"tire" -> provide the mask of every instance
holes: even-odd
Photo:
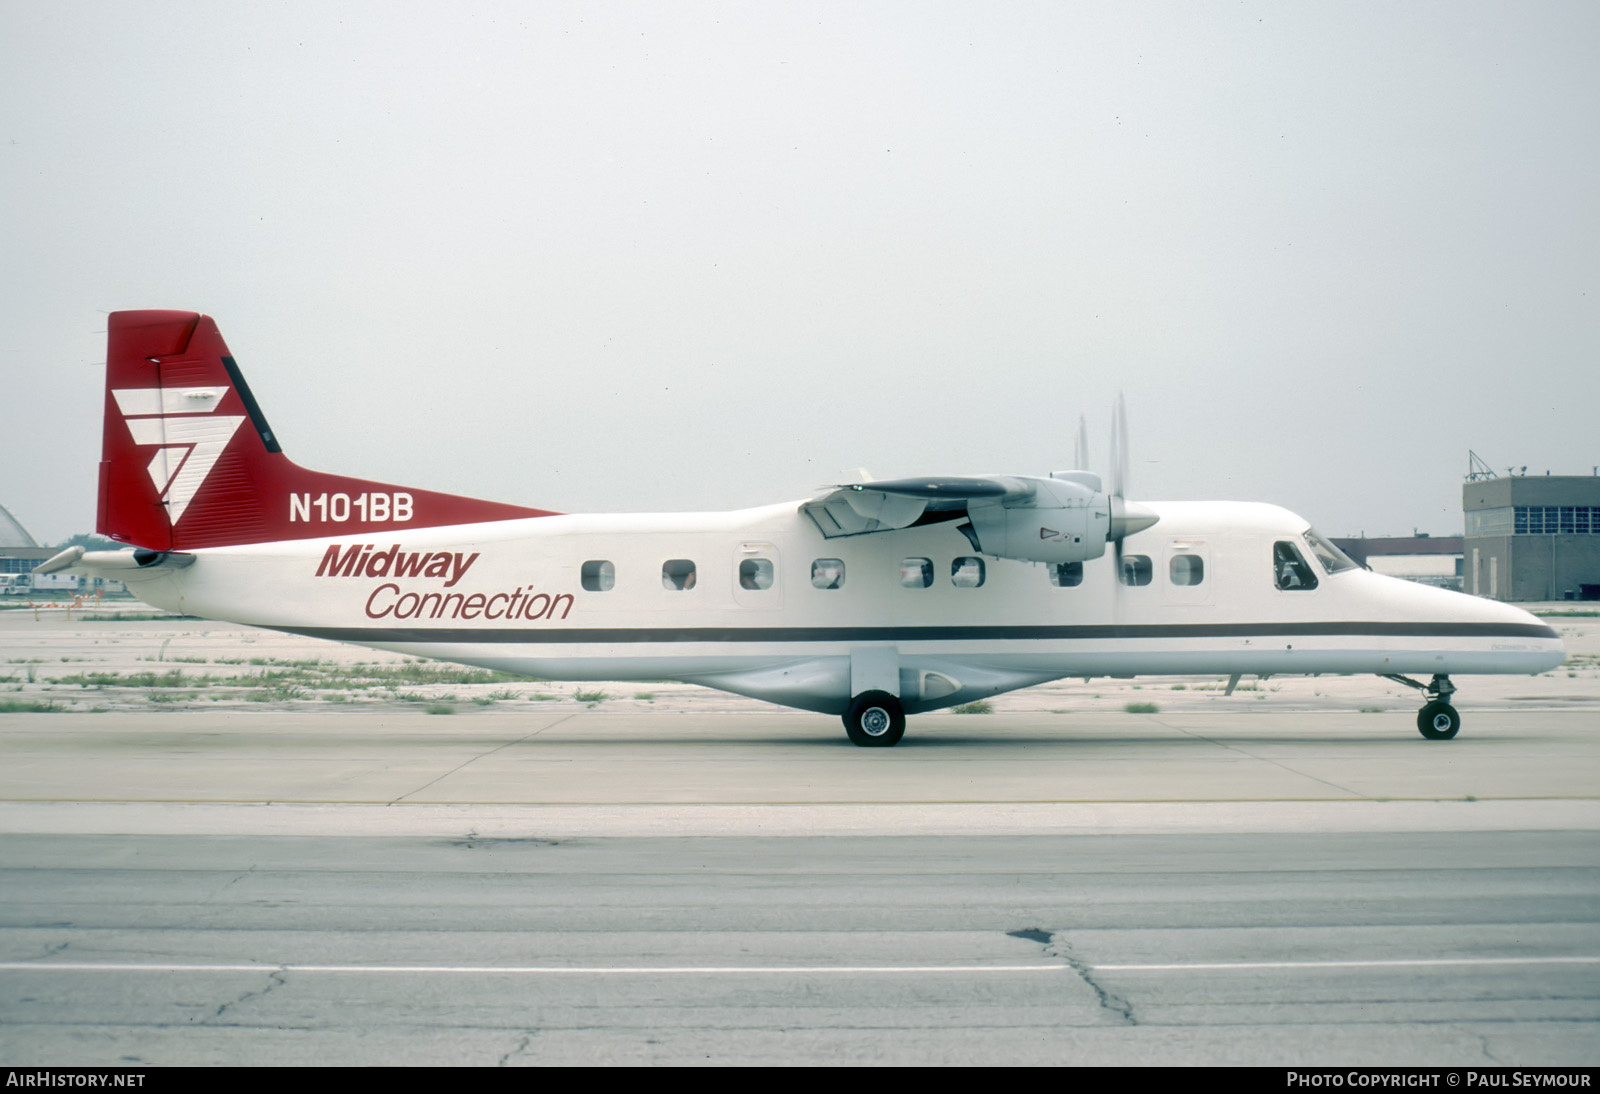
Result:
[[[892,747],[903,738],[905,726],[904,710],[898,699],[882,691],[868,691],[854,698],[843,719],[850,740],[859,747]]]
[[[1426,704],[1418,713],[1417,725],[1422,736],[1430,740],[1447,740],[1455,737],[1460,727],[1460,716],[1450,704],[1442,700],[1436,700]]]

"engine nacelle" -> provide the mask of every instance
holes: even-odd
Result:
[[[1111,498],[1074,481],[1033,479],[1035,490],[1030,504],[1007,507],[1003,502],[970,503],[967,509],[979,551],[997,557],[1047,563],[1073,563],[1101,557],[1105,551],[1112,515]]]

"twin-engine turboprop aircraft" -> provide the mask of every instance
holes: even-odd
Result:
[[[73,547],[39,567],[117,577],[146,602],[187,613],[551,679],[676,679],[843,717],[851,741],[867,747],[898,743],[906,717],[1058,678],[1179,674],[1257,675],[1373,672],[1426,692],[1417,727],[1430,740],[1455,736],[1452,673],[1537,673],[1562,663],[1565,649],[1553,629],[1514,607],[1377,575],[1360,568],[1295,514],[1271,505],[1227,502],[1132,503],[1122,499],[1126,428],[1116,429],[1112,489],[1082,469],[1040,477],[993,475],[872,481],[829,488],[806,500],[725,513],[567,515],[308,471],[286,459],[211,318],[186,311],[128,311],[111,315],[97,530],[134,549],[91,553]]]

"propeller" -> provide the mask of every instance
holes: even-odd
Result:
[[[1081,413],[1075,436],[1073,467],[1086,471],[1090,469],[1086,420]]]
[[[1123,544],[1126,537],[1155,524],[1159,518],[1158,514],[1144,506],[1126,501],[1125,496],[1129,475],[1128,433],[1124,398],[1120,392],[1115,401],[1112,414],[1110,485],[1109,493],[1111,514],[1108,538],[1114,543],[1115,579],[1119,585],[1123,583]]]

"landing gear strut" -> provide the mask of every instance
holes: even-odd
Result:
[[[905,728],[905,713],[898,699],[883,691],[867,691],[854,698],[843,718],[847,733],[852,743],[862,747],[890,747],[901,741]]]
[[[1461,718],[1449,701],[1456,689],[1446,674],[1435,674],[1430,684],[1425,685],[1407,677],[1396,674],[1380,674],[1386,678],[1422,691],[1428,700],[1418,713],[1417,724],[1420,734],[1430,740],[1447,740],[1455,737],[1460,727]]]

